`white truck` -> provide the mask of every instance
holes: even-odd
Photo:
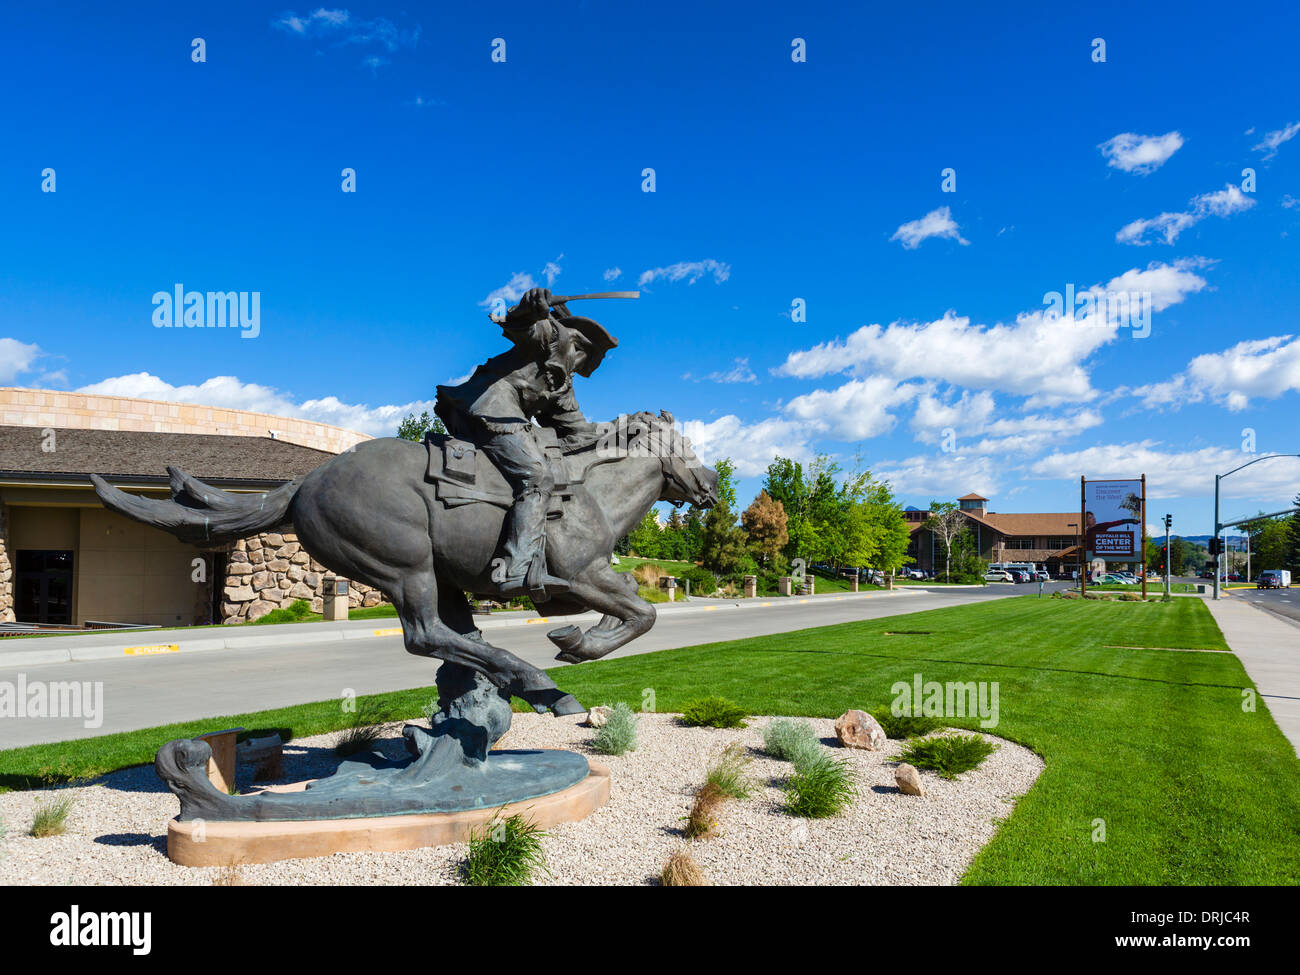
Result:
[[[1257,579],[1257,588],[1261,589],[1270,588],[1291,588],[1291,570],[1279,569],[1262,570]]]

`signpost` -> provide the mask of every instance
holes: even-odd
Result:
[[[1091,559],[1106,559],[1140,564],[1142,577],[1142,595],[1146,598],[1145,474],[1138,479],[1090,481],[1081,476],[1081,523],[1083,527],[1082,557],[1085,562]],[[1086,580],[1081,580],[1081,589],[1086,596]]]

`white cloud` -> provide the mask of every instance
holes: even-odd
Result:
[[[1092,315],[1059,317],[1042,310],[1022,312],[1013,325],[980,326],[950,311],[941,319],[927,323],[862,326],[843,340],[833,340],[789,355],[776,374],[806,379],[845,371],[858,375],[881,373],[900,381],[915,378],[937,380],[974,389],[998,390],[1018,396],[1037,396],[1046,404],[1089,399],[1096,395],[1084,364],[1090,355],[1119,335],[1119,325],[1106,318],[1104,301]],[[1152,310],[1161,311],[1205,287],[1207,282],[1193,271],[1206,262],[1194,259],[1168,264],[1154,262],[1144,269],[1132,269],[1106,283],[1086,290],[1097,292],[1151,293]]]
[[[81,388],[77,392],[189,403],[266,413],[327,423],[376,436],[394,436],[399,423],[407,414],[433,410],[433,401],[414,401],[403,404],[373,406],[346,403],[333,396],[297,401],[275,388],[253,383],[245,383],[232,376],[213,377],[199,384],[175,386],[146,371],[107,379]]]
[[[618,266],[607,269],[603,272],[603,279],[607,282],[611,282],[622,276],[622,270]]]
[[[685,280],[687,284],[693,284],[707,274],[712,274],[716,283],[723,283],[729,278],[731,269],[729,264],[710,259],[700,261],[688,262],[680,262],[664,267],[653,268],[643,271],[638,280],[639,286],[643,288],[661,278],[669,282]]]
[[[525,272],[515,272],[505,284],[493,290],[479,303],[481,307],[491,308],[499,297],[509,306],[516,304],[525,292],[537,286],[533,276]]]
[[[42,354],[38,345],[25,343],[8,337],[0,339],[0,383],[11,383],[18,375],[30,372],[35,362]]]
[[[750,367],[748,358],[735,358],[733,367],[728,370],[712,372],[703,378],[722,384],[749,383],[757,383],[757,376]],[[688,373],[682,378],[690,378],[690,374]]]
[[[958,225],[952,217],[950,207],[944,206],[928,213],[919,219],[902,224],[890,239],[900,241],[905,249],[916,249],[923,241],[932,237],[944,239],[954,239],[964,246],[970,243],[961,237]]]
[[[727,456],[735,463],[737,475],[743,478],[762,475],[777,455],[803,461],[812,459],[807,428],[803,424],[778,418],[769,418],[756,422],[743,421],[732,413],[712,421],[688,420],[682,424],[683,431],[701,460],[710,465]]]
[[[1160,440],[1145,440],[1137,442],[1116,444],[1100,444],[1072,452],[1056,452],[1033,463],[1028,469],[1029,476],[1065,480],[1077,485],[1080,475],[1092,478],[1133,478],[1146,474],[1148,499],[1154,500],[1213,495],[1215,475],[1224,473],[1249,461],[1252,456],[1234,448],[1210,446],[1184,451],[1171,450]],[[1225,496],[1286,503],[1294,496],[1296,483],[1300,476],[1300,459],[1281,459],[1252,467],[1250,475],[1239,475],[1222,480],[1221,486]]]
[[[927,501],[953,499],[972,491],[988,497],[996,496],[1006,466],[991,457],[975,457],[958,453],[919,455],[899,460],[881,460],[870,465],[873,475],[889,482],[897,494],[915,499],[922,505]]]
[[[1155,170],[1165,163],[1185,143],[1180,133],[1175,130],[1160,136],[1146,136],[1133,133],[1120,133],[1098,146],[1109,166],[1127,172],[1133,172],[1145,175]]]
[[[910,424],[918,441],[929,445],[942,444],[951,430],[956,450],[966,454],[984,455],[1028,454],[1037,452],[1103,423],[1101,413],[1088,409],[1059,414],[1035,413],[1012,417],[998,411],[992,395],[986,391],[975,393],[965,389],[957,400],[943,400],[930,393],[920,396]]]
[[[1182,232],[1209,216],[1225,218],[1249,209],[1255,205],[1255,200],[1243,192],[1236,184],[1226,183],[1223,189],[1199,195],[1189,201],[1189,211],[1165,212],[1156,217],[1136,220],[1126,225],[1116,233],[1116,242],[1144,246],[1158,239],[1167,244],[1173,244]]]
[[[412,29],[400,28],[388,19],[380,17],[371,19],[353,17],[349,10],[319,8],[312,13],[300,15],[289,11],[271,23],[273,27],[295,36],[332,41],[337,44],[375,45],[391,53],[403,47],[416,47],[422,30],[418,26]],[[364,64],[376,59],[367,58]],[[383,63],[387,63],[387,59],[377,59]]]
[[[1214,401],[1234,412],[1244,409],[1257,400],[1276,398],[1286,393],[1300,391],[1300,341],[1288,334],[1260,339],[1243,341],[1222,352],[1202,354],[1192,359],[1184,371],[1165,381],[1141,386],[1126,392],[1142,398],[1144,407],[1179,406],[1187,402]]]
[[[1265,152],[1264,159],[1269,160],[1276,156],[1280,146],[1294,138],[1300,131],[1300,122],[1292,122],[1280,129],[1268,132],[1260,143],[1251,148],[1255,151]]]
[[[918,385],[901,384],[883,375],[850,381],[830,390],[819,389],[792,399],[785,407],[785,414],[805,423],[809,429],[838,440],[847,441],[866,439],[888,433],[898,420],[889,410],[911,401],[922,388]]]

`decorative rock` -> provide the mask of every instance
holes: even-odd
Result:
[[[248,586],[227,586],[225,589],[225,597],[227,601],[237,603],[250,601],[254,599],[254,593],[252,588]]]
[[[247,619],[254,620],[261,618],[279,607],[278,601],[271,601],[259,598],[250,603],[247,614]]]
[[[284,544],[284,538],[281,534],[275,533],[267,533],[262,536],[263,544],[272,548],[277,548]]]
[[[896,785],[901,793],[913,796],[924,796],[924,790],[917,769],[909,764],[903,763],[898,766],[895,772]]]
[[[855,709],[847,711],[836,720],[835,725],[836,734],[841,744],[846,747],[875,751],[881,749],[887,740],[887,735],[876,720],[869,713]]]
[[[608,706],[601,705],[591,708],[587,714],[586,723],[588,727],[599,728],[605,726],[612,709]]]
[[[284,572],[288,570],[290,564],[288,559],[276,558],[265,563],[267,570],[274,572]]]

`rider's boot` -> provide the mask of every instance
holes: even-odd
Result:
[[[550,493],[534,490],[525,493],[517,499],[510,512],[507,536],[503,549],[504,556],[493,561],[492,581],[500,585],[501,595],[510,598],[522,595],[530,596],[536,602],[546,601],[551,595],[569,591],[568,582],[547,573],[545,555],[545,521],[550,499]]]

